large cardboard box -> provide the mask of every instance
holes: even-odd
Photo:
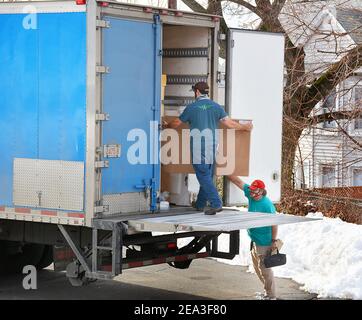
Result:
[[[219,146],[217,159],[216,174],[218,176],[232,175],[243,176],[249,176],[250,138],[250,132],[228,129],[221,123],[220,127]],[[194,171],[191,163],[190,144],[190,130],[188,124],[183,123],[181,126],[176,129],[176,136],[169,131],[165,130],[163,132],[163,138],[161,158],[163,164],[165,161],[163,160],[173,158],[178,160],[171,163],[162,165],[162,172],[167,173],[194,173]],[[162,119],[168,123],[177,117],[166,116]],[[172,139],[169,134],[172,134]]]

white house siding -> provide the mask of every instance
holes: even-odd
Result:
[[[334,186],[343,186],[343,177],[341,169],[343,150],[343,141],[342,137],[334,134],[324,135],[318,135],[311,133],[310,134],[306,134],[301,138],[300,143],[301,158],[300,157],[299,151],[297,151],[296,160],[296,170],[295,182],[297,187],[302,187],[303,180],[302,177],[301,162],[302,158],[304,174],[305,188],[322,187],[322,167],[332,167],[335,171],[335,175]]]
[[[351,19],[352,15],[348,15],[348,9],[355,8],[362,9],[362,1],[338,1],[324,1],[293,4],[285,7],[280,16],[281,21],[288,34],[296,46],[303,46],[305,54],[305,67],[310,79],[316,78],[329,66],[343,57],[343,52],[353,48],[356,43],[343,27],[354,22],[349,20],[347,24],[337,20],[342,8],[347,10],[341,13]],[[334,169],[334,177],[333,186],[350,186],[359,181],[362,184],[362,153],[351,140],[341,133],[333,132],[333,127],[323,131],[323,122],[315,127],[317,128],[303,132],[296,154],[294,182],[297,187],[311,188],[322,187],[326,182],[326,177],[331,173],[329,169],[324,169],[325,176],[323,180],[323,167],[329,167]],[[349,110],[356,107],[355,90],[362,90],[361,75],[356,75],[339,84],[335,91],[334,110]],[[345,126],[347,131],[353,138],[362,142],[362,129],[355,130],[355,121],[348,121],[349,125]],[[322,108],[322,101],[313,109],[313,114],[317,115],[327,111]],[[354,13],[353,18],[359,20],[358,15]],[[346,122],[341,120],[339,123],[344,126]],[[335,35],[325,36],[332,33]]]
[[[351,139],[354,139],[362,146],[362,123],[360,129],[355,129],[355,120],[340,121],[340,124],[344,127],[351,138],[341,133],[331,132],[320,129],[324,124],[320,124],[314,129],[303,132],[302,136],[299,143],[303,160],[305,183],[304,187],[309,188],[322,187],[322,166],[330,166],[335,168],[336,173],[335,187],[352,186],[359,181],[362,183],[361,179],[354,180],[354,176],[361,174],[362,166],[362,148]],[[354,76],[339,85],[337,89],[336,110],[353,110],[358,102],[355,98],[355,90],[362,90],[362,82],[360,76]],[[295,182],[297,187],[302,187],[302,172],[299,151],[297,151],[295,172],[296,170]],[[315,109],[317,114],[323,112],[319,105]]]

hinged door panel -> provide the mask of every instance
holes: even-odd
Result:
[[[265,182],[269,197],[274,201],[279,201],[281,182],[280,178],[281,172],[281,146],[282,124],[283,89],[284,45],[284,35],[282,34],[232,29],[229,34],[228,45],[227,87],[226,104],[230,117],[240,119],[252,119],[254,127],[251,136],[249,177],[241,177],[245,182],[250,183],[255,179],[260,179]],[[226,203],[231,204],[245,203],[246,199],[238,188],[227,182],[226,190]]]
[[[159,149],[158,140],[160,112],[161,77],[161,50],[160,46],[161,30],[159,21],[134,21],[110,17],[102,18],[109,22],[109,28],[103,30],[103,66],[107,68],[107,73],[103,74],[103,112],[109,115],[109,120],[104,122],[102,128],[102,145],[119,145],[119,157],[113,157],[105,159],[110,162],[108,168],[102,169],[102,193],[106,199],[109,195],[133,193],[137,197],[134,201],[142,203],[140,210],[145,209],[144,204],[150,203],[152,211],[156,206],[156,194],[159,189],[159,171],[160,165],[158,159]]]

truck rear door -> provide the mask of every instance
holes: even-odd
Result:
[[[111,213],[148,211],[156,209],[157,195],[159,188],[160,165],[158,161],[159,147],[157,141],[159,127],[160,111],[161,73],[161,28],[157,19],[146,21],[104,16],[103,19],[109,23],[109,28],[104,28],[102,36],[103,66],[110,69],[103,76],[103,112],[109,115],[109,120],[104,122],[102,130],[102,139],[104,160],[109,161],[109,167],[102,171],[102,186],[103,204],[108,205]]]
[[[250,158],[249,177],[241,177],[245,182],[250,183],[255,179],[260,179],[265,182],[269,198],[275,202],[280,201],[281,175],[281,151],[282,123],[283,91],[284,43],[284,34],[245,30],[230,29],[228,36],[228,50],[226,80],[226,108],[231,118],[253,120],[254,127],[251,135]],[[226,180],[225,193],[226,206],[248,202],[242,191]]]

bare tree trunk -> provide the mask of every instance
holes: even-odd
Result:
[[[292,119],[284,117],[283,121],[282,148],[282,174],[281,172],[282,198],[290,191],[294,189],[293,178],[294,172],[294,168],[296,152],[300,137],[304,128],[304,125],[298,125],[295,119]]]

